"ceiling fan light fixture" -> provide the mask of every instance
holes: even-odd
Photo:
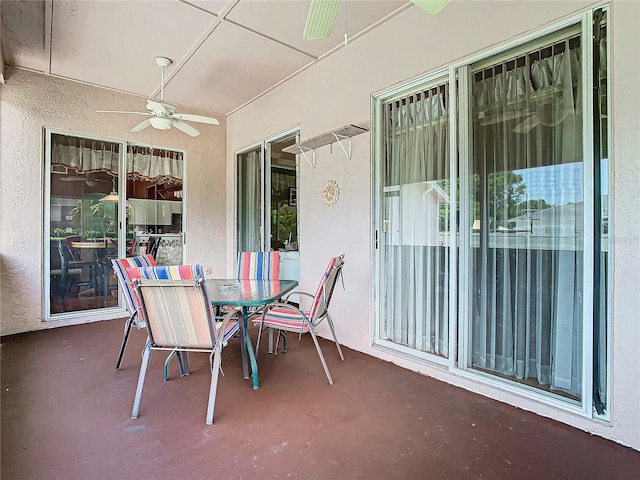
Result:
[[[331,33],[336,17],[340,0],[311,0],[303,34],[303,38],[307,40],[315,40],[328,37]]]
[[[153,117],[149,118],[149,121],[153,127],[159,130],[168,130],[171,128],[172,124],[172,120],[166,117],[162,117],[156,116],[157,117]]]
[[[411,0],[415,5],[429,13],[429,14],[434,15],[444,8],[448,4],[450,0]]]
[[[119,198],[117,192],[111,192],[111,193],[105,196],[100,199],[101,202],[118,202]]]

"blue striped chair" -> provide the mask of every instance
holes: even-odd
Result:
[[[231,309],[220,322],[216,321],[204,278],[201,274],[194,279],[184,280],[167,279],[164,275],[172,272],[156,267],[139,268],[139,278],[134,278],[134,284],[141,301],[141,307],[145,317],[148,334],[148,340],[145,347],[132,411],[132,418],[137,418],[146,374],[152,350],[209,352],[211,379],[206,417],[206,424],[211,425],[213,421],[218,378],[222,359],[222,351],[229,332],[237,329],[242,316],[242,310],[238,308]]]
[[[269,251],[267,252],[238,252],[238,259],[237,278],[240,280],[247,279],[272,280],[278,280],[279,276],[280,258],[279,251]]]
[[[121,364],[132,325],[139,329],[145,329],[144,319],[140,315],[140,303],[134,288],[132,280],[129,276],[126,269],[130,268],[155,266],[156,262],[152,255],[144,255],[125,258],[113,259],[111,260],[114,271],[117,277],[126,301],[130,316],[125,325],[123,338],[115,368],[119,369]]]
[[[303,292],[294,292],[286,296],[282,302],[271,304],[266,307],[261,317],[253,319],[254,324],[259,325],[260,329],[256,345],[256,358],[259,350],[261,334],[264,328],[270,328],[298,333],[300,338],[303,333],[310,333],[315,345],[330,385],[332,385],[333,381],[316,336],[315,330],[321,322],[326,320],[329,326],[341,360],[343,361],[344,357],[336,336],[334,325],[328,310],[329,304],[338,278],[341,274],[344,263],[344,254],[331,259],[314,295]],[[287,301],[293,295],[307,296],[313,299],[309,310],[304,311]]]
[[[238,252],[237,280],[279,280],[280,268],[280,251],[253,252],[247,251],[245,252]],[[269,329],[269,353],[273,353],[273,337],[274,329]],[[286,338],[283,332],[279,330],[275,330],[278,335],[278,342],[282,336],[283,343],[283,347],[286,351]],[[252,315],[261,315],[262,309],[253,309]]]

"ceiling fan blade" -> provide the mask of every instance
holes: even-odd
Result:
[[[303,34],[303,38],[307,40],[315,40],[328,37],[331,33],[336,17],[340,0],[311,0]]]
[[[538,115],[532,115],[517,125],[513,130],[514,133],[518,133],[523,134],[527,133],[540,124],[540,120]]]
[[[148,112],[142,112],[126,111],[122,111],[104,110],[98,110],[95,112],[100,113],[111,113],[130,114],[150,115],[152,115],[152,113]]]
[[[130,131],[131,132],[137,132],[142,130],[150,126],[151,124],[149,119],[146,119],[133,127]]]
[[[64,182],[82,181],[86,181],[87,179],[87,177],[83,175],[79,175],[77,176],[73,176],[61,177],[60,180]]]
[[[200,132],[194,128],[187,124],[179,120],[175,121],[174,121],[173,125],[178,129],[187,134],[193,137],[199,136]]]
[[[489,114],[482,112],[478,112],[478,119],[481,126],[486,126],[513,120],[516,120],[521,118],[527,116],[535,115],[535,111],[517,110],[512,110],[514,111],[500,112]]]
[[[414,4],[432,15],[434,15],[444,8],[448,4],[450,0],[409,0]]]
[[[175,119],[190,121],[208,124],[213,125],[219,125],[219,121],[215,118],[198,115],[192,114],[180,114],[176,113],[171,116]]]

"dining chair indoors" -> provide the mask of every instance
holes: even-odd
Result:
[[[58,296],[62,301],[74,285],[78,290],[78,297],[80,294],[80,287],[88,287],[95,295],[96,283],[96,279],[95,270],[97,266],[96,261],[82,260],[79,254],[72,249],[68,240],[58,240],[58,251],[60,259],[60,281],[58,291]]]
[[[298,333],[300,339],[303,333],[310,333],[321,361],[330,385],[332,385],[333,381],[316,336],[316,329],[325,319],[329,326],[341,360],[343,361],[344,357],[336,336],[334,325],[328,310],[337,279],[341,276],[344,263],[344,254],[331,259],[314,295],[304,292],[293,292],[285,297],[282,302],[271,304],[267,306],[259,318],[254,318],[253,322],[260,327],[256,344],[256,358],[260,344],[261,333],[267,328]],[[305,311],[290,303],[289,298],[293,295],[306,296],[312,298],[310,309]],[[279,345],[276,344],[276,352]]]
[[[218,379],[222,358],[222,351],[225,344],[225,338],[231,324],[237,325],[242,317],[241,308],[235,308],[226,313],[221,322],[216,321],[210,299],[203,276],[187,280],[176,280],[161,278],[144,278],[153,267],[149,267],[139,278],[134,279],[135,288],[139,296],[146,323],[148,338],[143,354],[142,362],[132,410],[132,419],[138,417],[145,378],[152,350],[203,352],[209,353],[209,366],[211,373],[211,379],[206,417],[206,424],[211,425],[214,419],[214,411]]]
[[[140,312],[140,303],[132,281],[127,271],[128,268],[147,267],[156,265],[155,258],[151,255],[144,255],[125,258],[111,259],[113,268],[123,292],[130,315],[125,325],[123,338],[115,368],[119,370],[132,326],[144,330],[146,326]]]

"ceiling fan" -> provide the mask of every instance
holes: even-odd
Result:
[[[564,98],[562,91],[555,91],[552,87],[540,90],[533,99],[535,107],[534,113],[514,127],[513,132],[522,134],[527,133],[539,125],[550,127],[556,126],[563,122],[568,116],[574,112],[573,98]]]
[[[99,178],[91,173],[84,174],[79,174],[72,176],[61,177],[60,180],[64,182],[74,182],[83,181],[87,186],[92,187],[96,185],[101,182],[109,182],[109,180]]]
[[[493,112],[482,111],[478,112],[478,122],[482,127],[510,121],[517,121],[512,131],[519,134],[526,134],[540,125],[548,127],[554,127],[559,125],[571,115],[581,113],[573,107],[573,96],[564,97],[564,91],[555,89],[551,86],[532,93],[529,97],[529,105],[525,108],[514,108],[503,110],[499,107],[492,110]]]
[[[303,34],[303,38],[307,40],[315,40],[328,37],[331,33],[336,17],[340,0],[311,0]],[[450,0],[409,0],[415,5],[433,15],[443,9]],[[345,33],[345,43],[347,42]]]
[[[165,57],[156,57],[155,60],[158,66],[162,69],[160,101],[147,99],[146,112],[119,111],[105,110],[98,110],[97,113],[117,113],[146,115],[150,117],[144,120],[133,127],[129,132],[138,132],[150,126],[159,130],[169,130],[172,126],[193,137],[200,135],[200,132],[190,125],[184,122],[188,121],[208,124],[213,125],[220,125],[217,119],[200,115],[190,114],[182,114],[177,112],[175,107],[169,104],[164,102],[164,69],[173,62]]]

